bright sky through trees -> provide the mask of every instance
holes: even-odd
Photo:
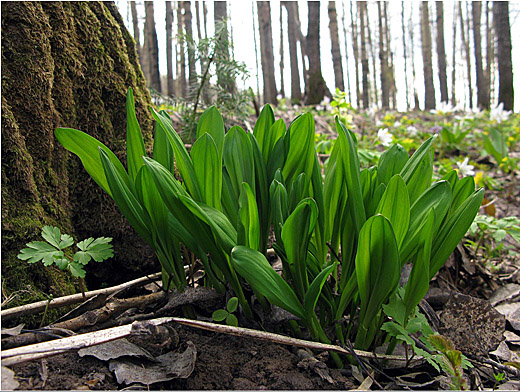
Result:
[[[235,0],[228,2],[228,11],[231,22],[231,29],[234,45],[234,55],[236,59],[245,62],[250,72],[250,77],[245,87],[250,87],[257,92],[257,82],[253,25],[253,10],[256,19],[256,8],[251,1]],[[408,74],[410,100],[412,92],[411,61],[408,62],[408,70],[404,66],[401,23],[401,1],[392,1],[389,10],[389,23],[391,30],[391,49],[394,55],[395,71],[397,90],[397,105],[399,110],[406,110],[405,86],[405,70]],[[341,51],[344,63],[345,85],[349,76],[351,86],[354,86],[354,65],[351,38],[350,2],[336,1]],[[513,1],[509,3],[512,44],[512,53],[515,99],[515,112],[520,111],[520,42],[516,37],[520,37],[520,1]],[[422,65],[420,33],[420,2],[408,0],[405,3],[405,16],[407,27],[411,13],[414,21],[414,43],[416,75],[415,85],[417,89],[421,107],[424,107],[424,83],[422,75]],[[327,1],[321,1],[320,32],[322,72],[330,91],[334,91],[334,78],[328,22]],[[468,105],[468,95],[465,60],[460,41],[460,26],[457,26],[456,59],[456,95],[460,106]],[[444,1],[444,30],[447,63],[448,85],[451,90],[452,65],[451,61],[454,48],[452,30],[455,1]],[[160,70],[162,75],[166,75],[166,56],[165,1],[154,1],[155,19],[159,45]],[[276,86],[280,90],[280,1],[271,1],[271,12],[273,35],[273,45],[275,61]],[[372,39],[377,42],[377,6],[375,2],[368,2],[368,9],[371,25]],[[290,71],[288,45],[284,42],[284,81],[286,94],[290,93]],[[132,32],[132,26],[128,3],[124,1],[116,1],[128,29]],[[305,35],[307,29],[307,1],[298,1],[302,31]],[[433,67],[437,104],[440,104],[439,82],[435,44],[433,50]],[[348,65],[345,61],[345,46],[341,20],[344,10],[347,29]],[[213,2],[208,1],[208,34],[213,34]],[[141,25],[140,30],[142,35],[144,20],[144,1],[139,1],[137,5]],[[495,91],[492,95],[491,105],[496,106],[498,90],[498,74],[494,73]],[[286,13],[284,8],[283,17],[284,40],[287,40],[287,22]],[[435,18],[434,2],[430,2],[430,19]],[[192,0],[192,13],[195,25],[195,4]],[[258,53],[260,50],[259,35],[257,30],[256,34]],[[472,73],[475,73],[474,56],[472,51]],[[481,28],[485,29],[485,17],[483,13]],[[262,78],[260,69],[259,86],[262,92]],[[435,42],[435,26],[432,26],[432,38]],[[476,85],[476,78],[473,74],[472,83]],[[474,102],[476,105],[476,86],[474,92]],[[463,12],[466,13],[466,3],[463,3]],[[258,19],[254,25],[258,30]],[[483,31],[483,51],[485,43]]]

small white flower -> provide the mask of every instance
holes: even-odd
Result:
[[[321,111],[325,110],[324,106],[320,105],[317,105],[316,108],[317,111]]]
[[[394,128],[397,128],[401,126],[401,123],[399,121],[395,121],[393,125]]]
[[[379,127],[383,126],[383,122],[379,119],[377,119],[375,123],[376,126]]]
[[[442,102],[434,109],[430,110],[431,113],[438,114],[448,114],[453,112],[457,110],[456,107],[455,107],[451,105],[447,102]]]
[[[387,128],[383,128],[378,130],[377,136],[381,144],[386,147],[390,146],[391,143],[393,139],[393,135],[389,133],[388,129]]]
[[[407,132],[409,136],[416,136],[418,132],[417,128],[412,125],[409,125],[406,129]]]
[[[490,120],[493,121],[497,121],[497,123],[501,123],[503,121],[507,120],[512,112],[510,111],[505,111],[503,108],[503,102],[500,102],[495,108],[491,109],[490,114]]]
[[[471,176],[475,175],[474,166],[468,164],[469,158],[467,157],[461,162],[457,162],[457,165],[460,173],[463,177],[466,176]]]
[[[327,96],[325,96],[322,101],[321,104],[325,106],[326,105],[330,103],[330,98]]]

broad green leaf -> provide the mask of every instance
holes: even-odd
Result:
[[[451,184],[452,190],[453,191],[455,187],[458,182],[458,173],[456,170],[452,170],[449,172],[440,179],[443,180],[447,181]]]
[[[421,163],[425,157],[427,157],[430,153],[432,144],[434,140],[435,136],[432,136],[421,145],[415,152],[412,156],[406,163],[400,173],[404,180],[407,185],[413,176],[416,171],[420,169]]]
[[[481,188],[476,191],[461,204],[458,209],[454,211],[453,215],[447,219],[436,235],[433,242],[432,249],[432,253],[430,265],[430,279],[433,277],[446,261],[468,230],[476,215],[481,205],[484,195],[484,189]]]
[[[420,235],[423,226],[430,211],[433,210],[435,214],[434,233],[436,233],[444,218],[449,208],[452,198],[451,187],[450,183],[444,181],[440,181],[435,183],[419,197],[419,198],[412,206],[410,212],[410,222],[407,235],[400,248],[401,261],[404,263],[413,255],[419,243],[418,239]]]
[[[488,135],[484,135],[484,147],[487,152],[494,157],[498,165],[501,163],[502,159],[508,155],[508,149],[503,131],[500,129],[492,128],[488,130]]]
[[[174,129],[171,120],[162,115],[154,110],[151,111],[156,121],[156,125],[164,132],[174,152],[176,166],[182,177],[188,191],[195,201],[202,201],[202,194],[197,179],[193,165],[193,163],[180,137]]]
[[[430,153],[425,154],[422,159],[418,164],[415,170],[406,183],[408,190],[411,205],[415,202],[426,189],[430,187],[432,181],[433,167],[433,153],[429,152]]]
[[[221,200],[223,212],[224,212],[234,227],[238,229],[238,199],[235,193],[232,182],[228,173],[226,169],[224,169],[222,175],[223,182],[222,183],[222,191]]]
[[[451,205],[447,217],[451,216],[454,211],[469,197],[475,192],[475,182],[473,177],[464,177],[456,183],[453,188],[453,196]]]
[[[288,311],[303,320],[305,319],[305,311],[299,300],[294,292],[281,276],[276,273],[263,254],[243,246],[238,246],[232,249],[232,262],[238,272],[254,290],[266,297],[270,303]]]
[[[48,242],[55,247],[59,249],[59,245],[61,233],[60,229],[57,227],[48,226],[44,226],[41,233],[42,237]]]
[[[269,131],[274,123],[275,122],[274,115],[272,107],[267,103],[262,109],[260,114],[256,122],[254,127],[253,134],[257,142],[263,157],[265,156],[264,164],[267,164],[268,151],[270,138],[269,135]],[[264,150],[266,151],[264,156]]]
[[[327,279],[339,263],[335,261],[333,264],[327,267],[320,272],[313,281],[310,285],[304,297],[304,307],[307,321],[311,319],[311,318],[324,285]]]
[[[90,238],[86,240],[82,241],[77,244],[78,248],[82,251],[76,252],[73,259],[81,264],[85,264],[92,259],[97,262],[101,262],[108,258],[112,258],[114,254],[113,249],[111,244],[112,238],[108,237],[100,237],[96,239]]]
[[[128,173],[131,179],[134,181],[140,168],[143,164],[142,157],[146,155],[145,148],[141,131],[135,112],[135,103],[132,88],[128,88],[126,103],[127,121],[127,159]]]
[[[347,202],[348,209],[351,216],[354,227],[354,242],[366,219],[365,210],[363,200],[360,176],[360,167],[355,137],[336,116],[336,127],[338,134],[338,139],[341,145],[341,159],[343,163],[343,167],[348,196],[349,200]]]
[[[225,309],[219,309],[215,311],[214,311],[212,315],[213,320],[217,322],[221,322],[225,320],[229,314]]]
[[[219,210],[222,209],[221,203],[222,181],[222,166],[217,149],[217,147],[212,137],[209,133],[204,133],[194,143],[191,150],[191,155],[197,181],[201,187],[202,197],[202,201],[206,204]]]
[[[233,297],[229,299],[227,303],[226,308],[228,312],[232,313],[236,311],[238,307],[238,299],[237,297]]]
[[[224,140],[224,150],[223,161],[234,191],[235,203],[238,203],[238,198],[240,194],[242,182],[247,182],[255,195],[255,172],[253,150],[250,140],[245,131],[240,127],[234,126],[227,133]]]
[[[291,269],[292,278],[294,279],[298,296],[303,300],[306,291],[308,287],[308,280],[306,266],[307,253],[309,244],[310,237],[316,223],[318,211],[315,201],[309,198],[301,201],[285,222],[282,229],[281,236],[288,263]]]
[[[385,303],[397,287],[401,268],[396,240],[392,227],[388,219],[381,215],[375,215],[367,220],[362,229],[359,236],[359,241],[355,263],[361,310],[359,317],[360,326],[356,340],[356,347],[367,349],[374,337],[371,331],[375,320],[381,310],[381,306]]]
[[[245,181],[242,184],[242,191],[239,200],[239,212],[240,220],[238,234],[238,245],[244,245],[252,249],[259,251],[260,227],[257,204],[254,196],[249,185]]]
[[[395,144],[387,150],[382,153],[380,157],[377,170],[378,176],[378,181],[381,183],[387,184],[394,175],[400,173],[403,168],[408,160],[408,153],[400,144]]]
[[[275,174],[277,171],[282,169],[285,162],[285,140],[282,136],[276,143],[271,153],[266,167],[267,177],[268,182],[273,182],[271,181],[275,178]]]
[[[275,179],[272,183],[270,187],[271,216],[275,237],[278,242],[282,242],[281,235],[281,231],[284,223],[289,214],[288,211],[288,197],[287,192],[285,188],[282,183]]]
[[[262,151],[261,149],[265,164],[268,165],[268,163],[271,159],[272,154],[278,141],[284,136],[286,131],[286,127],[285,123],[283,119],[279,119],[271,126],[269,130],[264,136],[264,141],[262,145],[263,146]]]
[[[71,262],[68,266],[71,273],[74,277],[81,278],[85,278],[86,273],[81,264],[75,263],[76,262]]]
[[[313,117],[310,113],[306,113],[295,120],[290,126],[287,132],[289,137],[285,139],[285,147],[287,151],[285,163],[282,172],[286,185],[290,187],[292,183],[300,173],[305,173],[308,185],[310,181],[314,164],[315,148],[315,125]]]
[[[400,247],[408,230],[410,215],[410,203],[407,188],[401,176],[396,174],[390,180],[376,210],[376,214],[380,214],[386,217],[392,225],[396,238],[398,247]]]
[[[315,161],[311,178],[312,196],[316,203],[318,210],[317,222],[311,244],[315,245],[317,252],[313,252],[316,256],[319,262],[320,268],[326,263],[328,250],[326,243],[325,222],[325,204],[323,190],[323,178],[317,154],[315,152],[314,157]]]
[[[203,134],[208,133],[212,137],[215,143],[219,158],[221,161],[223,153],[225,132],[224,127],[223,119],[219,111],[213,105],[203,113],[198,122],[197,127],[197,141]]]
[[[68,268],[69,266],[69,260],[66,258],[55,258],[54,261],[57,266],[60,270],[64,270]]]
[[[59,248],[62,249],[64,249],[72,245],[73,245],[74,241],[72,237],[70,235],[66,234],[62,234],[60,238]]]
[[[26,244],[27,248],[22,249],[18,255],[18,259],[25,260],[29,263],[34,263],[42,260],[45,266],[51,265],[55,259],[63,257],[64,254],[63,251],[57,249],[51,245],[45,242],[41,241],[34,241]]]
[[[173,150],[163,129],[156,121],[154,127],[154,132],[153,153],[152,158],[161,164],[171,172],[173,173],[175,165],[174,156]],[[164,115],[169,116],[166,112],[162,111],[161,110],[160,115]]]
[[[340,161],[341,147],[337,139],[334,143],[325,172],[324,189],[324,202],[326,213],[326,232],[325,237],[326,241],[330,240],[333,234],[338,232],[339,230],[334,231],[335,223],[341,220],[342,212],[348,193],[343,177],[343,167],[341,159]],[[332,245],[337,249],[333,240]]]
[[[252,146],[255,170],[255,180],[256,196],[260,226],[260,252],[265,253],[267,249],[267,244],[270,227],[270,223],[269,219],[270,215],[269,204],[269,185],[267,182],[267,173],[265,164],[262,157],[260,149],[256,140],[252,134],[248,134]]]
[[[66,128],[56,128],[55,135],[59,142],[68,150],[77,155],[80,159],[85,169],[96,183],[106,192],[112,197],[112,194],[108,185],[104,169],[100,157],[99,148],[104,151],[121,177],[126,180],[129,187],[129,180],[125,169],[117,157],[105,145],[89,135],[83,132],[74,129]]]
[[[226,324],[230,326],[234,326],[234,327],[238,326],[238,320],[235,315],[231,314],[228,314],[227,318],[226,316]]]
[[[152,237],[149,229],[150,225],[149,217],[139,201],[136,197],[135,190],[133,184],[129,181],[128,174],[124,173],[122,177],[104,150],[100,148],[99,152],[106,175],[106,177],[113,199],[120,210],[141,237],[150,244],[152,243]]]
[[[404,301],[406,308],[405,317],[408,317],[426,294],[429,288],[430,274],[429,275],[430,265],[431,249],[433,237],[434,219],[434,213],[431,209],[418,239],[419,243],[419,250],[413,264],[413,267],[408,280],[404,297]]]

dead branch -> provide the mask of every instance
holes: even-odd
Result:
[[[57,308],[83,302],[84,299],[81,293],[77,294],[61,297],[47,301],[47,300],[25,305],[4,310],[0,313],[2,320],[6,321],[20,316],[36,314],[45,310],[48,304],[50,309]],[[135,286],[160,278],[161,273],[157,273],[147,277],[143,277],[115,286],[108,288],[90,291],[85,293],[85,299],[93,297],[99,294],[104,294],[109,295],[118,291]]]

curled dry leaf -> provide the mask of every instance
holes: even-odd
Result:
[[[81,349],[77,352],[80,357],[88,355],[93,356],[101,360],[106,361],[126,356],[134,357],[145,358],[151,361],[156,361],[154,357],[146,350],[130,342],[126,339],[123,338],[102,344]]]
[[[24,326],[24,324],[21,324],[17,326],[12,328],[2,328],[1,331],[1,335],[17,336],[20,335],[21,332]]]
[[[182,353],[171,352],[157,357],[157,363],[135,363],[129,360],[112,360],[109,365],[109,369],[114,372],[118,383],[128,385],[134,383],[149,385],[160,382],[163,382],[178,378],[188,378],[194,370],[196,360],[197,352],[195,345],[190,341],[188,341],[186,350]]]
[[[4,366],[2,366],[1,371],[1,390],[15,390],[19,385],[18,381],[15,378],[15,372],[8,368]]]

